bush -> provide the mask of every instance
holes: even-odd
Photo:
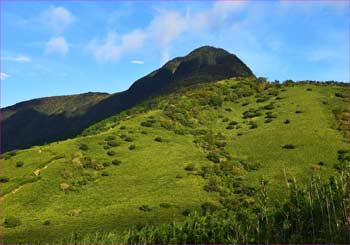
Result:
[[[103,149],[106,150],[110,149],[110,146],[109,145],[105,145],[104,144]]]
[[[9,216],[4,219],[3,226],[7,228],[11,228],[16,227],[20,225],[21,225],[21,220],[18,218],[13,216]]]
[[[229,125],[225,128],[229,130],[234,129],[234,126],[233,125]]]
[[[4,176],[0,176],[0,183],[4,183],[9,182],[9,178]]]
[[[229,120],[229,118],[225,118],[221,121],[224,122],[228,122]]]
[[[290,122],[290,120],[288,119],[284,121],[284,124],[289,124]]]
[[[112,150],[108,150],[110,151],[107,151],[107,155],[112,156],[116,155],[116,152]]]
[[[168,203],[161,203],[158,205],[162,208],[170,208],[172,205]]]
[[[50,220],[47,220],[43,222],[43,225],[47,226],[51,224]]]
[[[147,135],[149,133],[146,131],[141,131],[141,134]]]
[[[243,114],[242,118],[244,119],[256,117],[261,116],[261,112],[259,110],[255,110],[251,109],[250,110],[243,112]]]
[[[152,208],[147,205],[143,205],[139,207],[139,210],[146,212],[148,212],[152,211]]]
[[[141,122],[140,125],[144,127],[152,127],[152,123],[151,123],[147,121],[143,122]]]
[[[108,146],[113,147],[115,147],[121,145],[117,142],[113,140],[111,141],[109,141],[107,142]]]
[[[121,125],[120,130],[125,130],[126,128],[126,126],[122,126]]]
[[[112,161],[112,164],[117,166],[118,165],[122,164],[121,163],[121,161],[116,159]]]
[[[87,151],[89,148],[87,144],[82,143],[79,145],[79,149],[83,151]]]
[[[134,145],[130,145],[128,149],[131,150],[137,149],[136,148],[136,146]]]
[[[217,96],[213,96],[209,99],[208,104],[212,106],[218,107],[222,106],[223,100],[224,99],[220,96],[216,95]]]
[[[238,122],[234,121],[232,121],[228,124],[234,126],[238,124]]]
[[[204,186],[204,190],[208,192],[219,192],[220,190],[218,179],[215,177],[213,177],[209,179],[208,184]]]
[[[182,214],[185,216],[189,216],[191,212],[190,209],[187,208],[183,210]]]
[[[107,172],[102,172],[101,175],[102,176],[104,177],[109,176],[109,173]]]
[[[111,165],[111,163],[109,162],[104,162],[103,165],[105,167],[107,167]]]
[[[273,112],[266,112],[266,114],[265,118],[277,118],[277,115],[272,113]]]
[[[211,152],[207,155],[207,159],[215,163],[219,163],[220,161],[220,155],[216,153]]]
[[[341,98],[345,98],[347,97],[343,94],[339,92],[337,92],[336,91],[335,96]]]
[[[193,171],[195,168],[196,167],[192,164],[190,164],[188,165],[184,168],[186,171]]]
[[[295,146],[292,144],[287,144],[282,147],[285,149],[295,149]]]
[[[312,88],[307,88],[306,91],[312,91]]]
[[[117,139],[116,138],[116,137],[112,135],[108,136],[105,138],[105,141],[109,141]]]
[[[20,161],[16,163],[16,167],[18,168],[23,166],[24,164],[24,162]]]
[[[162,142],[164,140],[160,137],[156,137],[154,140],[157,142]]]
[[[302,113],[302,111],[300,110],[296,110],[295,113],[298,114]]]
[[[258,125],[254,122],[250,124],[250,129],[254,129],[258,127]]]
[[[273,121],[272,118],[268,118],[263,122],[265,123],[269,123]]]
[[[230,108],[225,108],[225,111],[230,112],[232,112],[232,109]]]
[[[322,161],[321,161],[319,162],[318,163],[319,166],[324,166],[326,164]]]
[[[132,142],[133,140],[131,137],[127,136],[127,138],[126,136],[124,140],[127,142]]]
[[[274,105],[275,104],[271,103],[267,105],[263,107],[263,108],[267,110],[271,110],[274,109]]]

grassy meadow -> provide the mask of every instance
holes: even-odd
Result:
[[[111,232],[112,239],[99,242],[123,241],[116,239],[132,229],[141,230],[147,238],[148,227],[163,227],[174,232],[183,228],[181,224],[193,225],[193,219],[198,219],[199,224],[206,224],[201,214],[204,208],[219,210],[210,218],[218,220],[226,209],[233,217],[244,210],[253,210],[261,201],[261,193],[270,196],[265,205],[273,205],[278,199],[281,203],[290,198],[285,184],[295,180],[300,188],[306,188],[314,176],[319,178],[319,186],[326,184],[331,176],[339,177],[344,162],[349,161],[349,145],[344,137],[349,125],[345,118],[349,115],[349,87],[339,84],[295,83],[268,83],[262,79],[243,78],[198,85],[150,100],[120,114],[102,121],[88,128],[78,137],[28,149],[9,152],[2,155],[1,180],[2,230],[4,243],[49,243],[67,241],[73,236],[80,239],[85,236],[93,237],[96,232],[105,236]],[[126,241],[131,243],[148,242],[191,242],[191,240],[141,239],[137,234]],[[261,192],[262,178],[268,183],[265,191]],[[242,238],[230,241],[234,243],[250,242]],[[192,241],[227,242],[231,240],[201,240]],[[175,220],[179,227],[170,227]],[[98,242],[88,238],[85,243]],[[228,233],[227,227],[221,231]],[[233,227],[240,227],[228,222]]]

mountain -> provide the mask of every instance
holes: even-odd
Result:
[[[173,59],[157,70],[138,80],[126,91],[109,95],[105,94],[93,93],[73,96],[73,97],[62,96],[51,98],[43,98],[20,103],[13,106],[2,109],[3,116],[2,127],[2,151],[5,152],[15,149],[20,149],[64,139],[75,136],[88,126],[105,118],[118,113],[152,97],[170,92],[199,83],[206,83],[233,77],[247,77],[254,76],[251,70],[237,57],[222,49],[208,46],[205,46],[194,50],[186,56]]]
[[[152,98],[121,113],[107,118],[85,129],[82,135],[69,139],[27,149],[8,152],[1,156],[1,194],[0,199],[2,210],[1,230],[4,244],[144,244],[271,243],[349,243],[345,214],[349,199],[346,186],[349,179],[343,169],[349,158],[349,144],[345,138],[349,127],[349,86],[342,84],[310,83],[271,83],[252,77],[227,79],[209,83],[200,83]],[[329,180],[331,185],[326,188],[321,186]]]

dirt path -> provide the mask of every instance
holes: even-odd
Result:
[[[6,197],[11,194],[14,194],[20,190],[27,184],[28,184],[30,183],[27,183],[23,184],[11,191],[12,192],[7,193],[0,197],[0,202]],[[33,174],[36,176],[40,176],[42,170],[47,169],[48,167],[48,165],[52,164],[55,160],[59,160],[60,159],[55,159],[53,160],[43,167],[41,168],[39,168],[33,171]]]

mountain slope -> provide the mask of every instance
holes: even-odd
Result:
[[[233,79],[207,84],[201,84],[147,101],[119,115],[108,118],[85,130],[83,136],[46,145],[4,154],[2,165],[2,192],[3,217],[12,220],[13,228],[3,223],[4,238],[7,243],[57,242],[75,232],[79,235],[98,231],[106,233],[110,231],[120,233],[133,226],[140,227],[147,224],[158,224],[183,220],[188,213],[201,210],[201,205],[208,202],[218,208],[237,207],[241,205],[253,208],[260,177],[269,178],[268,191],[272,196],[271,200],[282,200],[285,193],[283,186],[286,178],[296,178],[301,184],[315,175],[325,179],[335,174],[339,164],[339,159],[348,158],[346,151],[349,147],[338,128],[342,125],[342,118],[348,116],[349,88],[343,85],[311,84],[273,84],[247,79]]]
[[[80,102],[76,104],[77,108],[76,112],[70,114],[70,109],[66,107],[65,97],[59,97],[63,100],[57,99],[52,107],[44,113],[35,104],[46,104],[47,99],[39,99],[9,107],[3,109],[4,118],[2,124],[2,131],[3,135],[2,150],[6,152],[13,149],[19,149],[67,138],[72,137],[80,133],[86,127],[107,117],[118,113],[154,96],[174,91],[177,89],[199,83],[203,83],[215,81],[232,77],[242,77],[253,76],[253,74],[247,66],[235,56],[222,49],[206,46],[193,50],[188,56],[173,59],[159,69],[138,80],[126,91],[108,96],[105,95],[92,103]]]

